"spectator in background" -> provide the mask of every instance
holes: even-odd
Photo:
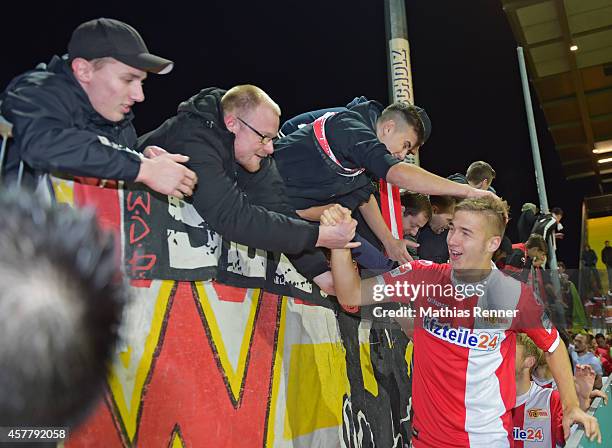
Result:
[[[594,353],[590,351],[588,336],[583,333],[579,333],[574,336],[573,343],[573,348],[570,347],[570,355],[574,366],[579,364],[584,365],[590,365],[598,376],[602,376],[603,372],[601,362]]]
[[[521,214],[518,220],[517,225],[519,241],[527,241],[532,232],[533,227],[536,220],[536,216],[538,212],[538,208],[535,204],[531,203],[524,203],[521,209]]]
[[[417,240],[417,236],[420,231],[428,222],[432,216],[432,207],[428,196],[422,194],[405,192],[401,195],[402,213],[402,224],[404,239],[410,241],[415,244],[407,247],[412,258],[418,258],[416,246],[418,245]]]
[[[572,289],[576,289],[570,280],[566,268],[565,263],[559,260],[558,266],[560,285],[560,291],[561,298],[564,304],[566,328],[572,327],[573,323],[574,306],[575,306],[573,298],[574,296]],[[584,314],[583,308],[581,313]],[[580,302],[580,308],[582,305]]]
[[[504,236],[501,243],[499,247],[493,256],[493,261],[496,265],[498,269],[502,270],[505,269],[508,255],[512,253],[512,244],[510,239],[506,236]]]
[[[530,285],[536,295],[546,307],[548,313],[554,324],[559,328],[565,328],[566,324],[566,305],[562,298],[557,296],[553,287],[550,275],[550,271],[544,269],[547,259],[548,247],[542,236],[538,234],[532,234],[529,238],[526,243],[518,243],[513,245],[513,250],[510,256],[506,260],[505,270],[514,277]]]
[[[526,276],[526,272],[529,271],[534,264],[541,266],[545,260],[548,252],[548,247],[543,237],[538,234],[531,234],[525,243],[517,243],[512,245],[512,251],[507,258],[506,265],[510,270],[515,272],[522,271]]]
[[[482,161],[474,161],[468,168],[465,175],[458,173],[449,176],[448,179],[461,184],[468,184],[473,187],[480,190],[488,190],[495,194],[495,191],[492,186],[493,181],[496,176],[496,172],[489,163]]]
[[[608,282],[608,290],[612,292],[612,247],[610,246],[610,242],[606,239],[604,247],[601,252],[601,259],[606,267]]]
[[[595,354],[601,362],[604,375],[607,376],[612,372],[612,358],[610,354],[610,346],[606,342],[605,336],[601,333],[597,333],[595,336],[596,346],[595,350]]]
[[[428,196],[423,194],[408,192],[404,192],[400,195],[402,211],[402,226],[405,238],[413,237],[410,241],[416,245],[416,241],[414,238],[418,233],[420,229],[424,227],[432,215],[432,208]],[[399,265],[386,254],[374,245],[370,243],[369,239],[357,233],[355,241],[361,243],[361,246],[353,249],[352,253],[355,260],[361,268],[373,271],[378,271],[385,272]],[[375,237],[370,234],[370,238]]]
[[[402,226],[404,235],[417,236],[418,232],[428,223],[432,216],[432,206],[427,195],[409,192],[405,192],[401,194],[402,218]]]
[[[601,294],[601,280],[598,272],[596,266],[598,258],[595,252],[587,242],[582,253],[582,260],[585,270],[587,281],[590,286],[594,288],[595,295]]]
[[[597,265],[597,255],[593,249],[587,244],[584,246],[584,250],[582,253],[582,260],[584,263],[584,265],[593,268]]]
[[[563,230],[563,226],[561,223],[561,221],[563,217],[564,212],[563,211],[560,207],[555,207],[551,209],[551,212],[556,221],[556,226],[554,235],[555,239],[563,239],[564,235],[564,234],[560,232]]]
[[[154,191],[180,198],[191,195],[197,180],[195,173],[181,165],[189,159],[181,154],[169,154],[161,148],[145,147],[141,153],[136,152],[136,132],[132,124],[134,104],[144,101],[143,82],[148,73],[165,74],[173,68],[172,61],[150,54],[142,38],[134,28],[117,20],[101,18],[83,23],[75,29],[69,42],[67,58],[53,57],[48,65],[43,65],[14,79],[2,95],[1,113],[13,124],[14,140],[8,152],[6,171],[7,182],[18,180],[23,162],[23,180],[30,185],[37,185],[43,174],[52,173],[61,176],[81,176],[143,183]]]
[[[115,261],[113,237],[98,228],[93,210],[76,210],[64,205],[47,206],[31,194],[0,192],[0,302],[0,426],[73,426],[84,419],[104,393],[110,363],[118,337],[118,326],[128,292],[118,280],[119,267]]]
[[[456,202],[455,198],[451,196],[443,196],[433,195],[429,197],[432,209],[432,216],[427,225],[422,228],[419,232],[417,240],[419,245],[417,252],[419,258],[439,263],[445,263],[448,259],[448,251],[445,238],[438,236],[446,232],[452,219]]]
[[[429,198],[432,208],[432,216],[428,223],[429,229],[435,234],[440,234],[445,230],[447,230],[453,216],[456,203],[456,199],[451,196],[445,196],[433,195]]]

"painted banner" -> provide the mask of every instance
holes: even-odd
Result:
[[[187,203],[165,199],[145,191],[104,188],[54,179],[56,199],[78,206],[95,206],[101,225],[115,232],[125,268],[131,278],[132,298],[125,312],[119,345],[104,398],[83,424],[74,430],[65,447],[215,447],[393,447],[408,447],[410,432],[410,365],[412,346],[402,332],[386,322],[369,322],[340,311],[337,303],[304,283],[284,256],[276,256],[227,242],[213,232]]]

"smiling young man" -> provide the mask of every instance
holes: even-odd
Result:
[[[179,106],[177,115],[165,121],[160,127],[139,139],[140,147],[151,145],[173,148],[191,157],[188,165],[202,179],[206,179],[206,184],[194,192],[193,206],[212,228],[226,239],[255,248],[286,253],[302,275],[318,284],[325,292],[332,293],[332,279],[326,259],[316,247],[345,247],[354,236],[356,223],[349,222],[338,228],[323,227],[301,220],[289,203],[284,186],[271,155],[279,127],[280,107],[261,89],[252,85],[238,85],[226,91],[218,88],[206,88]]]
[[[448,244],[451,263],[442,264],[420,261],[409,263],[378,277],[362,281],[353,268],[350,252],[346,250],[332,250],[332,268],[338,300],[344,305],[352,306],[375,303],[384,299],[412,304],[414,320],[413,421],[413,443],[414,447],[513,447],[511,410],[516,398],[515,371],[515,341],[517,332],[527,333],[544,352],[558,386],[567,422],[580,422],[585,425],[587,436],[600,437],[597,421],[583,412],[579,407],[566,348],[526,285],[492,268],[491,258],[502,239],[507,218],[507,205],[496,197],[463,200],[456,206],[453,221],[449,224]],[[350,218],[330,210],[323,217],[324,225],[331,225]]]
[[[8,182],[24,180],[27,184],[36,185],[44,173],[51,173],[59,177],[72,176],[91,177],[101,179],[141,182],[157,192],[181,197],[191,194],[197,180],[194,173],[182,165],[188,158],[179,154],[168,154],[160,148],[144,148],[144,156],[136,151],[136,133],[132,123],[133,117],[132,106],[145,100],[142,84],[148,73],[164,74],[170,72],[173,66],[172,61],[150,54],[142,38],[133,27],[113,19],[100,18],[83,23],[75,29],[68,45],[68,55],[61,58],[55,55],[48,65],[44,64],[14,79],[3,94],[1,108],[3,116],[13,124],[14,140],[9,148],[5,173]]]

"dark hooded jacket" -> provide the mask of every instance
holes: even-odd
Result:
[[[193,195],[193,205],[214,231],[220,234],[226,239],[255,248],[286,253],[299,271],[309,279],[329,270],[325,257],[315,246],[318,236],[318,227],[300,219],[288,202],[282,180],[272,158],[262,159],[260,171],[249,173],[236,163],[234,152],[234,135],[226,128],[221,107],[221,99],[226,91],[216,88],[207,88],[188,100],[180,104],[177,115],[167,120],[157,129],[139,138],[139,149],[151,145],[157,145],[171,152],[176,152],[191,157],[186,165],[198,175],[199,183]]]
[[[518,236],[520,242],[526,242],[531,234],[531,230],[532,230],[537,218],[536,214],[530,208],[522,212],[517,222]]]
[[[9,181],[17,177],[20,161],[24,161],[24,180],[31,184],[37,175],[46,172],[62,173],[75,176],[84,176],[119,180],[132,181],[137,177],[140,167],[140,157],[134,150],[136,143],[136,133],[132,123],[133,116],[131,112],[120,122],[109,121],[95,111],[87,95],[74,76],[66,60],[54,55],[48,65],[42,64],[35,69],[19,76],[12,81],[0,98],[2,115],[13,124],[14,139],[9,145],[4,173]]]
[[[384,109],[377,101],[368,101],[356,105],[327,119],[325,126],[325,132],[332,151],[341,164],[347,169],[366,168],[366,172],[354,177],[349,177],[338,174],[330,165],[330,161],[319,149],[315,140],[312,124],[307,125],[284,137],[275,144],[275,158],[278,168],[285,183],[289,197],[294,207],[299,210],[315,206],[338,203],[352,210],[368,200],[374,190],[370,179],[384,179],[390,167],[400,162],[389,153],[385,145],[378,140],[376,133],[376,121]]]

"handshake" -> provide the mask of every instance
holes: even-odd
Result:
[[[319,237],[316,244],[317,247],[325,247],[331,249],[350,249],[359,247],[362,243],[350,241],[354,238],[357,224],[356,220],[352,218],[350,210],[337,204],[334,204],[323,212],[320,217]]]

